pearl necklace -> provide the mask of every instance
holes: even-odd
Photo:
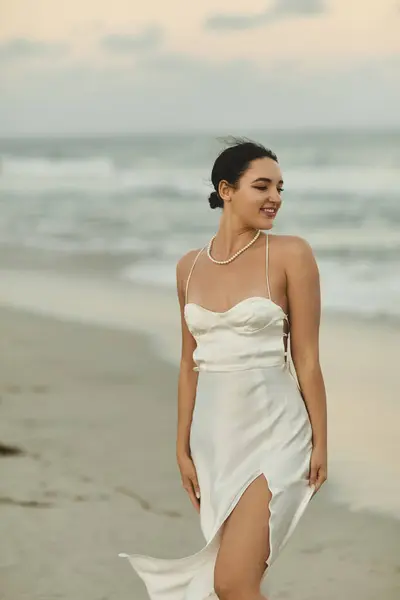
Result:
[[[220,261],[215,259],[211,256],[211,249],[212,243],[216,236],[215,234],[210,241],[207,248],[207,255],[210,260],[216,264],[223,265],[227,264],[231,262],[252,245],[258,238],[262,230],[258,230],[253,239],[249,243],[232,255],[229,259]]]

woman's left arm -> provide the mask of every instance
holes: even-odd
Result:
[[[287,239],[285,258],[290,325],[290,349],[300,388],[311,421],[313,448],[310,467],[310,485],[315,485],[316,492],[327,478],[327,417],[326,392],[319,357],[319,334],[321,311],[320,281],[318,268],[311,247],[303,238],[292,236]]]

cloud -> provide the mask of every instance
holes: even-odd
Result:
[[[101,39],[101,45],[108,51],[115,54],[122,54],[141,53],[158,48],[162,43],[164,36],[164,32],[161,27],[154,25],[148,27],[142,31],[134,34],[113,34],[105,36]]]
[[[325,13],[327,10],[326,0],[274,0],[274,4],[269,8],[261,12],[252,14],[238,13],[223,13],[212,15],[206,19],[204,25],[206,29],[222,31],[235,31],[256,29],[264,26],[277,20],[291,16],[299,17],[306,16],[316,16]]]
[[[26,38],[14,38],[0,44],[0,60],[5,61],[10,61],[40,57],[47,57],[56,58],[65,55],[69,49],[66,43],[56,43],[33,40]]]
[[[243,31],[251,29],[255,29],[264,25],[269,21],[268,17],[266,13],[260,13],[251,15],[236,13],[230,14],[216,14],[207,18],[205,22],[205,28],[210,30],[227,31]]]
[[[137,66],[140,72],[149,73],[150,70],[157,73],[158,77],[164,74],[166,77],[179,76],[186,77],[186,75],[197,76],[201,73],[211,74],[214,73],[222,74],[228,72],[233,68],[238,70],[243,74],[257,69],[251,60],[240,59],[220,60],[203,58],[180,53],[165,52],[163,53],[156,53],[142,58],[138,61]]]
[[[310,15],[319,15],[325,13],[328,9],[326,0],[275,0],[275,3],[269,12],[270,16],[277,15],[293,15],[297,16]]]
[[[275,129],[305,127],[399,127],[400,83],[399,55],[373,60],[369,57],[358,62],[350,61],[335,68],[321,67],[307,68],[302,61],[267,63],[261,66],[246,60],[212,60],[188,55],[151,53],[140,55],[134,65],[107,65],[99,68],[89,64],[32,66],[28,78],[12,72],[2,86],[5,91],[0,97],[0,135],[62,133],[123,133],[139,131],[212,131],[217,135],[227,132],[238,135]]]

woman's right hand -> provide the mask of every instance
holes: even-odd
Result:
[[[198,482],[196,470],[193,462],[190,456],[186,455],[182,456],[179,456],[177,460],[181,476],[182,484],[184,488],[188,494],[191,501],[195,509],[199,512],[200,510],[200,490]]]

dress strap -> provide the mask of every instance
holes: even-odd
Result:
[[[185,305],[187,302],[187,298],[189,283],[190,279],[192,275],[193,270],[198,259],[200,255],[205,248],[206,247],[204,247],[200,249],[200,250],[197,254],[192,264],[187,278],[185,290]]]
[[[266,259],[265,257],[266,263],[266,280],[268,293],[268,297],[271,301],[272,300],[270,288],[269,277],[269,235],[270,234],[266,233]]]

